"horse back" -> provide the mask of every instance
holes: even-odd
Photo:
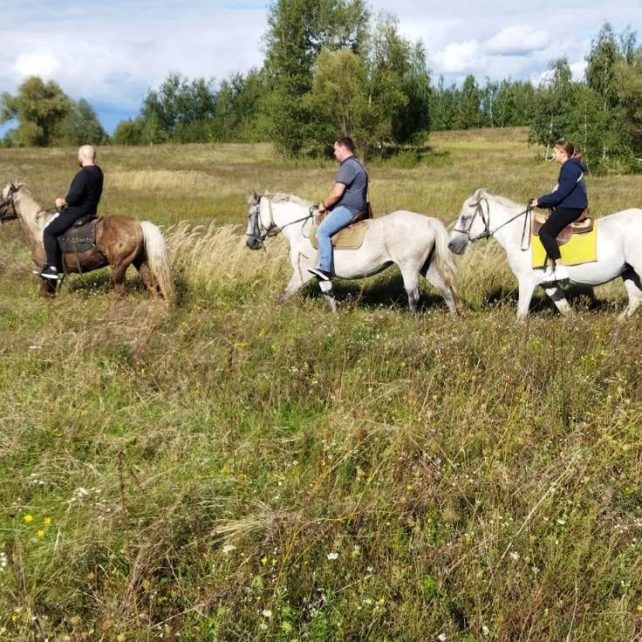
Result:
[[[96,244],[102,253],[109,258],[110,263],[119,256],[127,256],[140,250],[144,244],[144,237],[142,229],[139,222],[135,219],[129,216],[123,215],[113,215],[101,219],[97,225],[96,232]]]

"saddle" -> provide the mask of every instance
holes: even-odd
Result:
[[[79,219],[70,227],[57,237],[58,243],[63,256],[64,269],[69,272],[82,272],[106,265],[105,258],[96,245],[96,226],[103,219],[90,215]]]
[[[366,220],[373,217],[372,209],[369,202],[366,211],[355,214],[350,224],[330,237],[332,244],[335,249],[356,249],[360,247],[367,229]],[[318,212],[314,215],[313,224],[310,233],[310,241],[314,249],[318,249],[318,243],[316,233],[317,228],[327,215],[327,211],[323,212]]]
[[[583,234],[591,232],[594,226],[594,220],[589,217],[589,210],[585,209],[581,214],[579,218],[563,228],[556,238],[558,245],[564,245],[570,240],[573,234]],[[537,236],[541,227],[546,221],[551,214],[547,212],[536,212],[533,217],[532,228],[532,235]]]

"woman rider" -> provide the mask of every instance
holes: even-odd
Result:
[[[563,138],[555,142],[553,150],[553,159],[561,165],[558,182],[552,193],[530,200],[530,207],[551,208],[551,214],[541,228],[539,232],[539,237],[545,250],[553,265],[548,265],[544,273],[541,284],[552,284],[569,279],[568,269],[562,264],[560,252],[556,238],[562,229],[580,217],[588,205],[587,193],[584,178],[585,167],[581,162],[581,153],[569,142]]]

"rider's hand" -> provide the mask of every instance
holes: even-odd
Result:
[[[318,211],[320,212],[324,212],[326,209],[323,202],[320,202],[318,206]]]
[[[529,207],[533,208],[538,206],[538,202],[536,198],[532,198],[529,202]]]
[[[58,210],[62,209],[65,205],[66,204],[64,198],[61,198],[59,197],[55,199],[55,205],[57,210]]]

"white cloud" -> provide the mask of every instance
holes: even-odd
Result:
[[[16,59],[13,69],[21,78],[34,75],[42,77],[44,79],[51,79],[60,68],[60,62],[53,54],[47,51],[38,50],[28,52],[19,54]]]
[[[468,41],[452,43],[448,45],[441,51],[434,55],[438,73],[457,74],[471,72],[479,68],[481,48],[479,43],[474,40],[466,40]]]
[[[543,30],[534,30],[527,26],[523,25],[517,25],[504,28],[496,35],[484,43],[483,47],[486,52],[492,55],[517,56],[523,56],[546,48],[549,44],[551,39],[547,31]]]

